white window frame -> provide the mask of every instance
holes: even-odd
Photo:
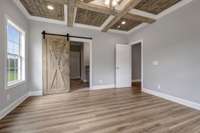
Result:
[[[5,45],[6,43],[5,50],[6,51],[5,54],[5,83],[6,87],[5,88],[7,89],[14,88],[23,84],[26,82],[26,78],[25,74],[26,76],[25,63],[25,55],[26,51],[25,50],[25,41],[26,37],[25,37],[26,35],[24,30],[22,29],[10,19],[6,17],[5,28]],[[20,69],[19,70],[19,74],[20,80],[14,81],[9,82],[8,79],[8,70],[7,72],[8,66],[7,61],[8,55],[7,48],[8,44],[7,29],[8,24],[12,26],[16,29],[21,33],[20,38],[21,36],[20,49],[20,56],[18,56],[20,59],[19,65]]]

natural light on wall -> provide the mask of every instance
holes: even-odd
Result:
[[[15,24],[12,21],[8,20],[7,21],[7,58],[7,69],[6,73],[7,77],[7,86],[11,86],[22,82],[25,81],[25,32],[21,29]]]

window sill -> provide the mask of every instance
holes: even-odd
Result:
[[[18,87],[23,85],[27,82],[24,80],[22,81],[17,81],[9,83],[7,85],[6,89],[10,89]]]

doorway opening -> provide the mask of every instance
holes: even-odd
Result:
[[[132,52],[131,58],[132,64],[131,62],[132,78],[132,86],[133,90],[137,92],[141,92],[142,90],[143,85],[141,84],[143,84],[142,81],[143,81],[142,78],[143,80],[142,73],[142,41],[137,41],[139,42],[132,43],[131,46],[131,54]]]
[[[90,87],[90,45],[88,42],[76,41],[70,41],[70,90],[73,91],[81,89],[88,88]]]

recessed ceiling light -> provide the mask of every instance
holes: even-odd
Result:
[[[109,6],[114,7],[118,5],[119,1],[120,0],[104,0],[106,6]],[[111,6],[110,4],[111,1]]]
[[[105,0],[105,4],[108,5],[110,4],[110,0]]]
[[[116,28],[120,28],[121,26],[120,25]]]
[[[114,6],[114,8],[117,4],[117,1],[113,0],[115,1],[112,1],[112,6]]]
[[[47,5],[47,8],[50,10],[54,10],[54,7],[51,5]]]
[[[122,25],[126,24],[126,21],[122,21],[121,24],[124,24]]]

